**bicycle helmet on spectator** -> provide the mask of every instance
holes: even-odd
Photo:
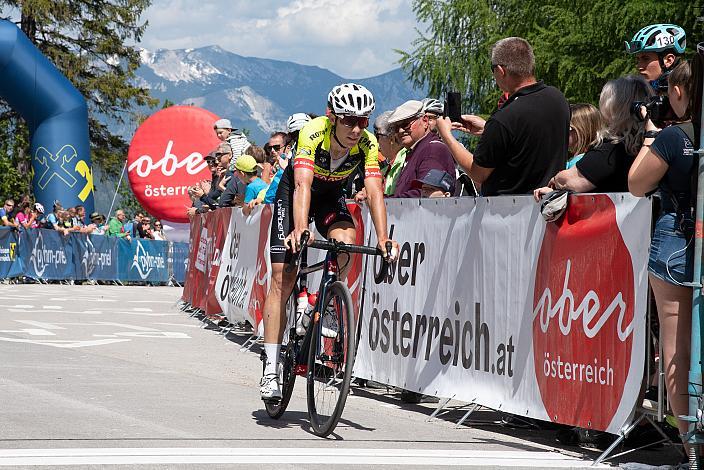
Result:
[[[673,24],[653,24],[643,28],[635,34],[632,40],[625,43],[626,51],[631,54],[635,54],[645,52],[652,52],[659,53],[670,52],[676,55],[682,55],[686,47],[686,32],[680,27]]]
[[[309,115],[304,113],[295,113],[287,118],[287,133],[292,133],[298,131],[303,128],[305,124],[309,122],[311,119]]]
[[[426,98],[422,100],[423,106],[423,112],[427,113],[431,113],[442,117],[444,110],[444,106],[442,102],[436,99],[430,98]]]
[[[35,209],[38,213],[43,214],[44,214],[45,210],[43,205],[40,203],[35,203],[34,206]]]
[[[328,106],[334,115],[347,116],[367,117],[374,111],[375,107],[374,97],[368,89],[361,85],[350,83],[335,86],[328,95]]]

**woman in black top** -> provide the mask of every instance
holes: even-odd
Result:
[[[628,171],[643,142],[644,123],[631,114],[632,102],[647,101],[652,94],[651,88],[643,78],[636,76],[628,76],[609,81],[603,88],[600,97],[600,109],[605,125],[603,140],[589,149],[574,167],[560,172],[551,179],[547,187],[539,188],[534,191],[535,198],[539,201],[541,196],[557,189],[565,189],[577,192],[628,192]]]
[[[689,370],[693,288],[684,284],[692,281],[694,223],[691,180],[695,165],[693,138],[694,130],[690,120],[693,94],[690,65],[683,60],[669,75],[668,97],[672,108],[680,121],[660,131],[655,138],[647,137],[631,168],[628,180],[631,193],[637,196],[644,196],[657,188],[661,193],[661,210],[656,220],[651,241],[648,269],[649,279],[656,302],[660,324],[660,339],[663,350],[663,360],[668,397],[674,416],[689,415],[688,376]],[[688,431],[688,423],[678,419],[678,430],[683,434]],[[648,120],[648,130],[657,133],[655,126]]]

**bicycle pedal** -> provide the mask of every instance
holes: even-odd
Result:
[[[296,375],[304,377],[307,375],[308,369],[307,365],[301,364],[297,365],[296,364],[294,371]]]

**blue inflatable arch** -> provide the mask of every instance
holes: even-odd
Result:
[[[0,95],[27,123],[31,136],[31,158],[34,171],[33,188],[36,200],[44,205],[47,212],[51,211],[53,201],[58,199],[66,208],[80,204],[85,206],[87,215],[94,210],[94,191],[89,142],[87,105],[83,96],[33,44],[16,25],[6,20],[0,20]]]

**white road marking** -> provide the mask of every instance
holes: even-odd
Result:
[[[15,308],[26,309],[31,309],[35,307],[32,305],[18,304],[18,305],[11,306]]]
[[[172,305],[176,303],[174,301],[166,300],[129,300],[128,303],[160,303]]]
[[[23,466],[128,465],[186,464],[232,464],[263,465],[267,464],[330,465],[389,465],[485,467],[489,465],[494,467],[574,468],[591,466],[593,462],[569,457],[555,452],[535,451],[497,451],[438,449],[380,449],[332,448],[257,448],[111,448],[41,449],[0,449],[0,466]],[[604,464],[593,468],[611,468]]]
[[[96,298],[94,297],[77,297],[70,298],[51,298],[48,300],[53,301],[76,302],[76,301],[87,302],[117,302],[117,299]]]
[[[117,336],[116,335],[106,334],[94,334],[91,336],[96,337],[113,338],[117,338]]]
[[[196,324],[185,324],[173,323],[159,322],[155,322],[154,325],[173,326],[183,327],[192,328],[196,328],[200,329],[202,325]]]
[[[18,313],[27,314],[31,313],[48,314],[54,313],[69,314],[81,314],[86,313],[85,311],[71,310],[55,310],[33,309],[28,309],[8,308],[7,311],[13,313]]]
[[[180,339],[190,339],[191,337],[184,333],[178,332],[174,332],[160,331],[148,332],[141,331],[137,332],[119,332],[114,334],[120,336],[140,338],[157,338]]]
[[[57,348],[77,348],[104,345],[121,342],[132,341],[126,338],[122,339],[107,339],[87,341],[63,340],[34,340],[15,338],[9,338],[0,336],[0,341],[19,343],[26,343],[33,344],[56,347]]]
[[[125,324],[114,322],[95,322],[95,325],[115,326],[116,327],[132,330],[146,332],[157,332],[160,330],[156,329],[147,327],[133,325]]]
[[[67,329],[54,323],[43,322],[34,320],[15,320],[16,322],[25,324],[39,328],[47,330],[64,330]]]
[[[45,305],[41,307],[46,310],[60,310],[64,308],[62,306],[46,305]]]
[[[182,314],[177,313],[159,313],[137,312],[124,312],[130,315],[149,316],[153,317],[174,316],[178,316]]]
[[[28,329],[14,330],[0,330],[0,333],[11,333],[28,334],[32,336],[56,336],[56,334],[45,329],[41,329],[27,328]]]
[[[137,312],[151,312],[154,311],[150,308],[132,308],[132,311]]]

